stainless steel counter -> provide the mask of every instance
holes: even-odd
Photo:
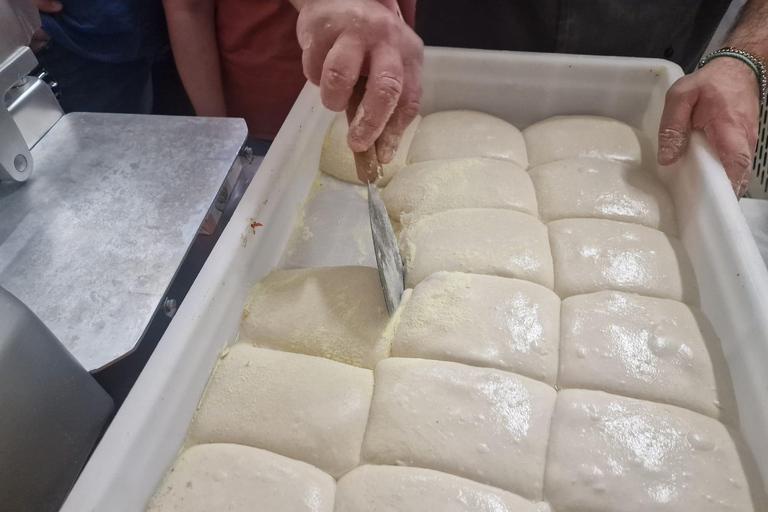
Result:
[[[243,120],[78,113],[64,116],[34,148],[35,172],[25,184],[0,183],[0,284],[25,302],[48,326],[88,370],[98,369],[132,350],[140,340],[208,212],[248,133]]]

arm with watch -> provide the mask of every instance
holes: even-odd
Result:
[[[725,47],[703,57],[696,71],[678,80],[668,91],[659,131],[658,164],[669,165],[678,160],[685,152],[691,130],[701,129],[719,156],[737,197],[743,196],[747,189],[758,135],[760,109],[765,100],[767,81],[765,62],[768,57],[768,0],[748,0],[726,38]]]

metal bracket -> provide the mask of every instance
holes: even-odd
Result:
[[[20,80],[37,65],[37,61],[29,47],[24,47],[4,62],[0,68],[0,96],[4,99],[0,104],[0,180],[8,180],[20,182],[26,181],[32,172],[33,168],[33,161],[31,153],[22,133],[8,110],[4,100],[6,93]]]

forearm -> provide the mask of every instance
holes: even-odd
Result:
[[[736,21],[730,30],[725,41],[726,46],[733,46],[746,51],[764,59],[768,61],[768,0],[748,0],[741,10]]]
[[[413,26],[412,19],[415,15],[415,0],[408,0],[405,2],[406,6],[407,16],[405,16],[405,20],[409,25]],[[400,11],[399,0],[375,0],[382,4],[394,12]],[[290,0],[290,2],[299,12],[310,0]]]
[[[164,0],[170,38],[178,70],[197,115],[208,117],[223,117],[227,116],[223,91],[219,58],[215,29],[214,0],[193,1],[181,0]]]

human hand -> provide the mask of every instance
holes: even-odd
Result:
[[[60,12],[63,8],[63,4],[58,0],[36,0],[37,9],[42,12],[47,13],[56,13]]]
[[[746,191],[757,141],[759,118],[759,92],[754,72],[744,63],[735,58],[721,57],[712,60],[704,66],[693,73],[679,79],[668,91],[660,125],[658,163],[662,165],[670,165],[679,159],[686,151],[691,130],[702,129],[718,155],[737,197],[742,197]]]
[[[423,42],[396,12],[375,0],[307,0],[301,10],[297,25],[297,36],[303,51],[303,68],[308,80],[320,87],[323,104],[331,110],[339,112],[346,109],[354,88],[360,76],[368,76],[365,94],[350,124],[348,143],[354,152],[363,153],[375,144],[378,160],[382,163],[391,162],[404,131],[419,112],[421,94],[420,77],[423,55]]]
[[[59,12],[64,8],[61,2],[57,0],[35,0],[36,5],[38,10],[42,12],[51,14]],[[50,40],[50,37],[43,29],[38,29],[33,35],[30,47],[33,52],[36,52],[44,47]]]

